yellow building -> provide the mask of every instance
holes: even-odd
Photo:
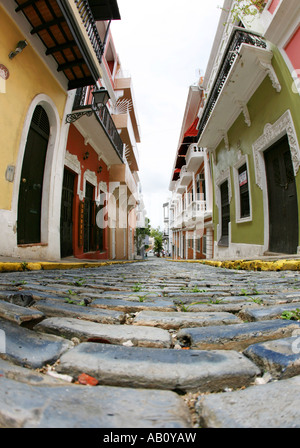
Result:
[[[66,122],[66,116],[71,113],[74,101],[75,89],[94,84],[101,78],[101,60],[104,49],[94,21],[95,14],[98,20],[108,20],[119,18],[116,0],[108,0],[102,8],[92,11],[87,1],[77,0],[26,1],[2,0],[0,7],[0,80],[0,218],[1,225],[0,246],[0,255],[18,257],[22,259],[35,258],[53,260],[60,258],[60,217],[62,182],[67,138],[69,126]]]

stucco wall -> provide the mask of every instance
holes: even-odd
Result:
[[[20,145],[21,136],[29,107],[36,95],[41,94],[46,94],[51,98],[57,109],[60,119],[62,119],[67,96],[67,94],[60,86],[34,50],[29,45],[19,54],[14,59],[10,60],[8,56],[10,52],[14,50],[18,41],[25,39],[21,32],[2,7],[0,5],[0,63],[4,65],[8,68],[10,75],[5,84],[5,93],[0,93],[0,158],[1,162],[0,167],[0,209],[10,210],[13,191],[13,183],[6,181],[5,176],[6,169],[8,165],[16,166]]]

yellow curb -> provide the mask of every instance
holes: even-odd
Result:
[[[36,270],[41,270],[42,268],[41,263],[34,262],[31,262],[27,263],[25,267],[27,268],[25,270],[35,271]]]
[[[116,261],[90,262],[65,263],[55,262],[0,262],[0,272],[22,272],[27,271],[50,270],[64,270],[86,268],[92,268],[111,265],[116,264],[124,264],[140,262],[145,260],[126,260],[124,261]]]
[[[18,263],[8,262],[6,263],[0,263],[0,272],[8,272],[21,271],[25,270],[22,268],[22,263]]]
[[[289,270],[294,271],[300,271],[300,260],[284,260],[271,261],[255,260],[236,260],[232,261],[228,260],[221,261],[207,260],[170,260],[174,262],[195,263],[202,264],[215,267],[219,267],[229,269],[241,270],[256,271],[285,271]]]
[[[58,263],[52,262],[41,262],[41,268],[44,270],[63,270],[79,268],[83,268],[87,265],[84,263],[62,263],[56,262]]]
[[[131,260],[125,261],[127,260],[123,261],[114,261],[92,262],[78,262],[74,263],[46,262],[42,262],[40,263],[43,270],[66,270],[71,269],[90,268],[94,268],[116,264],[123,264],[134,263],[140,261],[144,261],[142,260]]]

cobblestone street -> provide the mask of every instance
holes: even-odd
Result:
[[[300,326],[295,311],[300,308],[300,279],[297,271],[257,272],[237,270],[153,258],[145,262],[123,263],[87,269],[49,270],[0,273],[0,427],[167,428],[300,427]]]

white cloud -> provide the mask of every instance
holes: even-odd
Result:
[[[153,0],[149,2],[141,0],[117,0],[122,20],[113,22],[111,27],[114,41],[124,70],[128,70],[132,78],[138,116],[140,122],[142,142],[139,146],[140,156],[140,174],[147,213],[153,226],[163,227],[163,211],[162,206],[170,194],[168,190],[183,118],[189,86],[198,81],[200,71],[204,75],[220,15],[220,0]]]

